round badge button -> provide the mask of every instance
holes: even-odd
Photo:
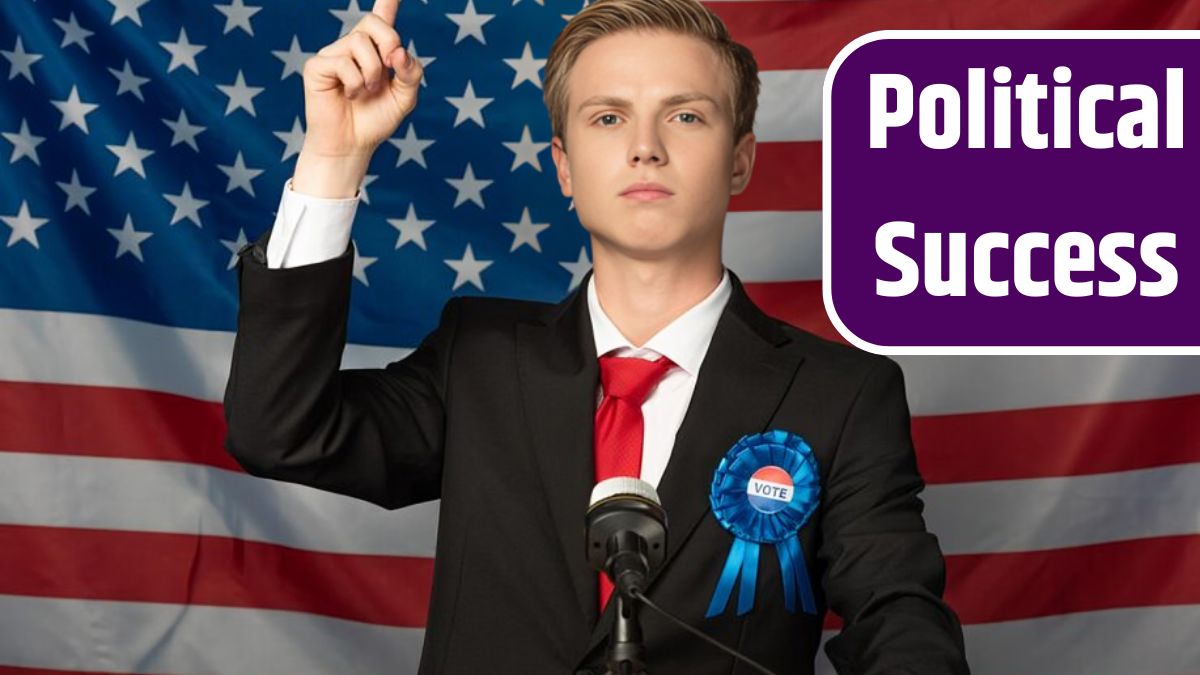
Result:
[[[795,494],[794,484],[790,474],[781,467],[772,465],[763,467],[754,472],[747,483],[746,492],[749,503],[756,511],[766,514],[776,513],[788,507]]]

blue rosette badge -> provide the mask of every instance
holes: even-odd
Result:
[[[798,534],[817,507],[820,487],[817,463],[810,447],[799,435],[784,430],[773,430],[762,433],[743,436],[724,456],[715,471],[710,497],[713,513],[718,522],[735,537],[705,617],[710,618],[725,612],[735,585],[739,585],[737,615],[742,616],[753,608],[761,545],[774,545],[780,566],[786,610],[794,613],[797,596],[804,613],[816,614],[816,605]]]

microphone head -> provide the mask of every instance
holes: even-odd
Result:
[[[647,482],[631,476],[616,476],[604,480],[598,483],[593,487],[589,504],[589,512],[604,501],[615,498],[633,497],[657,505],[661,506],[660,500],[654,487]]]
[[[665,561],[667,549],[667,517],[654,486],[637,478],[621,476],[604,480],[594,486],[585,520],[587,556],[592,568],[608,573],[611,577],[614,558],[618,553],[635,553],[640,559],[647,575],[656,571]]]

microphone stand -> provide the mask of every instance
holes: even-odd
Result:
[[[615,625],[611,634],[607,655],[607,675],[645,675],[645,651],[637,605],[618,591],[615,595],[616,609]]]

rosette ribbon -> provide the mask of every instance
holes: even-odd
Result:
[[[734,588],[738,586],[737,616],[745,615],[753,608],[761,545],[774,545],[780,568],[786,610],[794,613],[797,597],[804,613],[816,614],[816,604],[798,534],[817,506],[820,488],[818,467],[810,446],[799,435],[783,430],[771,430],[763,433],[743,436],[723,457],[714,474],[710,498],[714,518],[735,537],[705,617],[715,617],[725,611]]]

